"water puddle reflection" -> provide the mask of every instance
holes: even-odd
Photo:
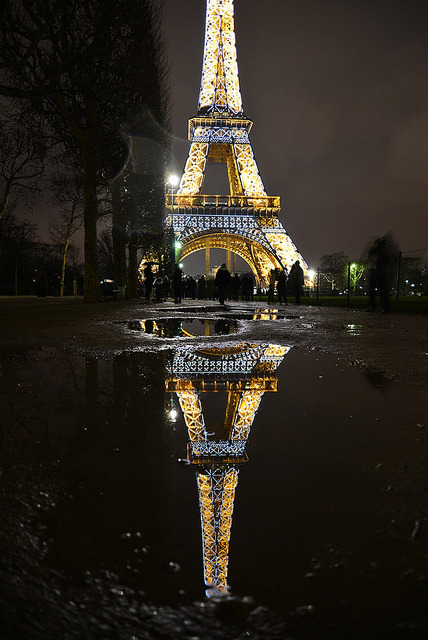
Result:
[[[132,331],[140,331],[146,334],[161,338],[192,337],[200,336],[227,335],[236,333],[238,324],[235,319],[225,318],[210,319],[206,318],[162,318],[154,320],[152,319],[129,321],[128,328]]]
[[[345,325],[345,330],[348,334],[352,335],[357,336],[361,335],[362,331],[362,325],[358,324],[349,324]]]
[[[285,315],[275,308],[257,308],[250,312],[236,313],[215,318],[209,317],[169,317],[152,319],[152,318],[128,321],[127,326],[130,331],[143,333],[158,338],[173,338],[182,337],[189,338],[201,336],[228,335],[239,332],[239,321],[270,321],[298,319],[301,316],[293,315]]]
[[[378,532],[392,526],[383,501],[391,481],[383,472],[409,448],[409,435],[423,423],[424,404],[408,400],[408,391],[379,373],[351,366],[337,357],[276,344],[237,342],[224,346],[213,341],[201,348],[186,342],[158,352],[125,352],[109,357],[84,356],[53,351],[0,351],[2,387],[2,478],[18,495],[23,482],[19,465],[44,475],[44,489],[35,486],[35,505],[45,500],[39,491],[53,496],[34,519],[35,532],[43,538],[47,565],[70,576],[95,576],[104,571],[117,576],[117,582],[144,593],[153,602],[182,605],[206,595],[228,592],[230,582],[234,593],[254,595],[259,602],[281,610],[285,601],[291,609],[309,601],[319,606],[335,597],[352,601],[357,592],[373,595],[365,588],[373,557],[380,565],[393,566],[395,536],[379,538]],[[190,322],[189,333],[205,326],[198,317]],[[384,598],[390,597],[394,587],[384,583]],[[330,576],[339,567],[344,567],[339,580]]]
[[[240,465],[248,461],[246,446],[255,416],[265,392],[277,392],[276,370],[290,348],[271,345],[258,345],[239,344],[224,349],[216,347],[192,351],[185,349],[174,352],[165,389],[171,394],[170,416],[174,408],[174,395],[178,398],[188,432],[187,462],[196,467],[203,544],[204,576],[207,596],[228,592],[227,574],[232,515]],[[221,394],[224,398],[214,397],[217,408],[223,403],[224,419],[217,412],[216,420],[205,416],[204,405],[209,403],[211,394]]]

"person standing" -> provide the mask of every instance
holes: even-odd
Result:
[[[201,275],[198,281],[198,299],[205,299],[207,295],[207,287],[206,280],[204,275]]]
[[[298,260],[292,265],[289,277],[296,304],[300,304],[300,300],[302,292],[302,287],[304,283],[304,274],[303,270],[300,265],[300,261]]]
[[[219,298],[219,304],[224,305],[225,298],[228,287],[231,279],[231,275],[224,262],[217,271],[215,279],[215,284],[218,292]]]
[[[387,313],[389,310],[389,303],[387,270],[387,266],[389,262],[389,255],[386,246],[386,236],[377,239],[369,250],[367,259],[369,270],[369,289],[370,305],[365,311],[375,311],[376,305],[376,288],[380,297],[381,305],[381,312]]]
[[[286,288],[288,272],[286,268],[280,271],[278,275],[277,284],[277,288],[278,298],[279,304],[287,304],[286,292]]]
[[[235,273],[234,278],[233,276],[232,282],[233,300],[237,301],[239,300],[240,280],[238,273]]]
[[[174,269],[172,281],[174,297],[174,303],[181,303],[182,291],[182,275],[183,277],[182,271],[177,264]]]
[[[274,302],[275,284],[276,286],[277,274],[278,270],[276,268],[270,270],[269,280],[268,297],[268,304],[272,303]]]
[[[154,279],[154,275],[152,271],[152,262],[148,262],[147,265],[144,270],[145,297],[146,301],[150,300],[150,298],[153,286]]]

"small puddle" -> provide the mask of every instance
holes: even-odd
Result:
[[[362,325],[360,324],[348,324],[344,326],[346,332],[351,335],[357,336],[361,335],[362,331]]]
[[[130,321],[127,328],[132,331],[142,332],[160,338],[193,337],[203,336],[226,335],[236,333],[238,325],[237,320],[229,318],[219,318],[215,319],[201,318],[163,318],[159,319],[151,319]]]
[[[252,313],[240,313],[216,318],[198,317],[191,318],[187,317],[178,317],[136,320],[128,321],[127,326],[130,331],[141,332],[159,338],[192,337],[222,335],[228,335],[237,333],[239,326],[239,321],[268,321],[300,319],[302,316],[294,315],[287,315],[280,313],[278,309],[272,308],[256,308]]]

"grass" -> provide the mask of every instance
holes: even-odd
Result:
[[[390,296],[390,312],[418,313],[428,313],[428,296],[400,296],[397,305],[395,297]],[[325,306],[343,308],[347,308],[347,295],[339,296],[319,296],[318,302],[318,306]],[[356,309],[366,309],[369,305],[369,300],[367,296],[350,296],[349,303],[349,307]],[[307,297],[305,296],[301,298],[301,304],[311,306],[317,306],[317,302],[316,297]],[[294,296],[288,296],[289,302],[294,302]],[[266,303],[267,297],[262,295],[262,301]],[[255,296],[255,300],[258,300],[258,296]]]

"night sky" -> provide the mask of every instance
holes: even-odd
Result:
[[[371,239],[390,230],[405,255],[427,247],[428,160],[427,2],[414,0],[235,0],[235,27],[241,88],[245,113],[254,123],[250,136],[257,163],[268,195],[280,195],[282,204],[280,219],[310,267],[317,266],[323,254],[343,251],[355,260]],[[201,77],[206,0],[165,0],[165,33],[171,66],[175,173],[181,175],[188,152],[187,119],[196,113]],[[214,165],[212,175],[208,172],[204,193],[211,193],[222,179]],[[226,170],[222,192],[226,192]]]

